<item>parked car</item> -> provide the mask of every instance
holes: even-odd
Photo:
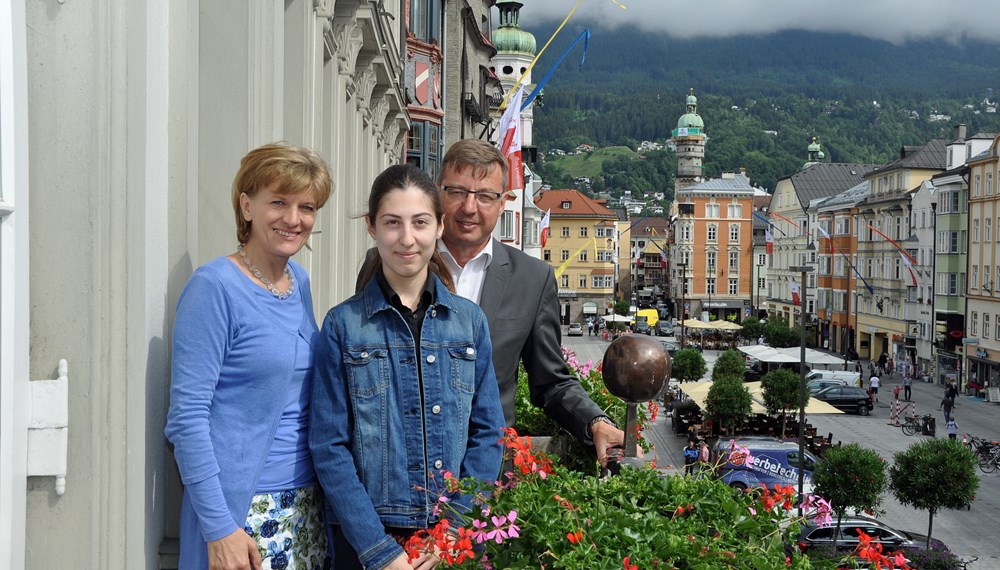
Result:
[[[840,535],[838,539],[838,550],[851,551],[858,545],[859,530],[881,543],[884,550],[889,552],[902,549],[922,549],[926,547],[926,535],[896,529],[873,518],[861,516],[845,516],[841,522]],[[804,552],[814,547],[823,546],[831,547],[836,529],[836,519],[822,526],[811,520],[806,522],[797,540],[797,547]],[[931,548],[946,548],[941,541],[932,538]]]
[[[568,331],[568,336],[583,336],[583,327],[581,323],[570,323]]]
[[[662,319],[657,322],[655,329],[656,336],[673,336],[674,332],[673,328],[669,321],[665,319]]]
[[[853,386],[831,386],[816,393],[813,396],[839,409],[850,412],[856,412],[860,415],[864,416],[868,415],[873,408],[873,402],[870,394],[864,389]]]
[[[672,357],[680,350],[680,346],[677,342],[668,340],[660,340],[661,343],[667,351],[670,356]]]
[[[807,380],[807,387],[811,394],[815,394],[832,386],[848,386],[848,381],[840,379],[817,378],[812,380]]]
[[[639,334],[651,335],[651,330],[650,326],[647,321],[643,320],[637,320],[632,327],[633,332]]]

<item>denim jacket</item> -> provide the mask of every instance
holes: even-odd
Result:
[[[502,458],[501,439],[504,422],[493,365],[490,337],[485,317],[477,305],[452,293],[434,276],[436,302],[429,306],[422,323],[419,354],[410,330],[399,312],[390,306],[373,278],[362,291],[328,312],[318,340],[311,410],[310,446],[316,470],[326,495],[329,521],[340,526],[366,568],[383,568],[403,551],[383,527],[428,528],[434,521],[433,509],[442,483],[441,471],[447,470],[459,477],[473,476],[490,483],[498,477]],[[454,497],[453,505],[470,508],[469,497]],[[417,366],[421,367],[423,391],[418,376]]]

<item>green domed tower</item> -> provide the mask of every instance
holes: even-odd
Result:
[[[536,41],[533,35],[519,27],[520,10],[524,3],[514,0],[499,0],[495,3],[499,11],[499,27],[493,31],[492,40],[498,52],[491,61],[491,70],[498,76],[506,94],[520,80],[524,88],[525,96],[534,89],[528,68],[536,54]],[[522,112],[522,147],[532,146],[533,105]]]
[[[704,123],[697,111],[697,98],[692,87],[686,99],[686,112],[678,119],[677,126],[672,132],[672,139],[675,145],[675,152],[678,162],[675,180],[675,192],[703,181],[703,166],[706,138],[704,130]]]
[[[816,137],[812,137],[812,143],[807,146],[807,154],[808,158],[806,163],[802,166],[802,171],[809,167],[822,161],[825,157],[825,155],[821,149],[821,145],[817,141]]]

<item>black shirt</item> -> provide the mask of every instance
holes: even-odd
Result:
[[[414,337],[418,360],[421,334],[421,324],[429,306],[434,303],[434,293],[433,280],[429,275],[425,282],[416,311],[412,310],[401,302],[400,296],[392,288],[381,270],[375,272],[375,279],[387,302],[400,313]]]

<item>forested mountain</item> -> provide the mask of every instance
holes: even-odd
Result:
[[[932,138],[951,138],[953,124],[966,123],[970,133],[1000,131],[1000,115],[984,102],[1000,100],[1000,43],[923,41],[897,45],[850,35],[786,32],[763,36],[682,40],[626,28],[607,30],[593,28],[585,65],[578,66],[580,49],[563,63],[545,90],[541,108],[535,110],[534,142],[543,153],[551,148],[571,149],[583,141],[598,146],[625,145],[635,149],[640,140],[665,141],[685,110],[684,101],[690,87],[695,89],[708,138],[705,165],[709,178],[744,166],[753,182],[771,190],[779,177],[793,172],[804,164],[806,147],[814,135],[821,142],[828,161],[886,163],[897,156],[901,145],[916,145]],[[533,77],[539,78],[572,40],[572,32],[563,31],[536,66]],[[542,175],[556,186],[567,186],[575,176],[549,161],[538,166]],[[528,28],[542,46],[551,33],[551,28]],[[630,167],[617,159],[605,172],[627,175]],[[654,184],[661,185],[665,168],[671,176],[675,165],[670,153]]]

